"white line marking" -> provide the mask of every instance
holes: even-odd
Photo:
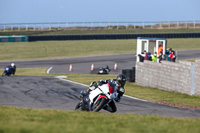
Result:
[[[149,101],[145,100],[134,97],[126,95],[122,95],[128,98],[130,98],[135,100],[144,101],[142,102],[147,102]]]
[[[87,87],[89,87],[89,86],[84,84],[73,81],[61,78],[58,79],[65,81],[76,84]]]
[[[90,87],[89,86],[84,84],[73,81],[69,80],[63,78],[63,76],[59,76],[55,77],[61,80],[64,81],[65,81],[76,84],[81,85],[86,87]],[[140,101],[147,102],[149,101],[145,100],[134,97],[126,95],[122,95],[124,96],[128,98],[129,98]]]
[[[54,67],[50,67],[47,71],[47,74],[49,74],[50,70]]]

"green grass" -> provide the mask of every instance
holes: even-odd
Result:
[[[90,112],[68,111],[55,110],[35,109],[28,109],[13,107],[0,106],[0,133],[31,133],[33,132],[42,133],[100,133],[104,132],[105,133],[139,133],[161,133],[159,132],[168,133],[199,133],[200,129],[200,119],[193,119],[166,117],[151,115],[122,114],[100,113]]]
[[[18,42],[0,43],[0,61],[19,60],[45,59],[54,58],[78,57],[81,56],[92,56],[101,55],[116,54],[135,53],[136,51],[136,39],[131,39],[129,40],[95,40],[73,41],[49,41],[27,42]],[[190,38],[188,39],[169,39],[168,42],[168,47],[170,47],[174,49],[175,50],[185,50],[200,49],[200,43],[199,45],[200,39],[198,38]]]
[[[0,32],[0,35],[47,35],[51,34],[51,35],[68,34],[72,35],[79,34],[121,34],[138,33],[175,33],[192,32],[200,32],[200,29],[184,29],[186,28],[180,29],[119,29],[121,30],[113,29],[104,29],[92,28],[94,29],[82,30],[77,30],[79,29],[73,30],[66,30],[48,31],[22,31],[4,32]]]

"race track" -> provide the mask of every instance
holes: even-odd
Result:
[[[13,76],[10,77],[0,77],[0,104],[3,105],[16,106],[30,108],[43,108],[52,109],[73,110],[79,100],[79,94],[81,90],[86,90],[88,86],[76,84],[68,81],[59,79],[54,77],[33,77]],[[120,55],[111,55],[101,56],[68,58],[58,59],[39,60],[25,61],[15,61],[17,68],[33,68],[37,67],[42,68],[48,68],[52,67],[49,73],[78,73],[91,74],[90,67],[93,62],[96,70],[97,68],[107,65],[112,69],[111,74],[120,74],[122,69],[130,69],[135,66],[135,54],[122,54]],[[167,106],[136,99],[131,97],[124,96],[121,103],[117,103],[118,113],[127,113],[148,114],[152,114],[165,116],[182,117],[200,118],[200,110],[185,109]],[[182,51],[178,52],[179,56],[179,60],[185,59],[200,58],[200,50],[193,50],[191,51]],[[7,62],[0,62],[0,68],[3,68],[8,65],[13,61]],[[69,64],[73,64],[73,72],[68,72]],[[114,62],[117,62],[118,66],[118,70],[113,70]]]
[[[15,106],[29,108],[57,109],[66,110],[74,110],[75,107],[79,100],[80,90],[86,90],[87,86],[74,83],[64,80],[59,79],[54,77],[33,77],[13,76],[11,77],[0,77],[0,104],[2,105]],[[129,97],[124,96],[120,103],[116,104],[118,109],[117,113],[125,113],[148,114],[160,115],[164,116],[177,117],[200,118],[200,110],[195,110],[185,109],[167,106],[149,102],[147,101],[139,100]],[[106,112],[105,110],[100,112]]]
[[[135,66],[136,58],[136,54],[134,53],[132,54],[124,54],[112,55],[94,56],[82,57],[66,58],[54,59],[38,60],[18,61],[16,61],[0,62],[0,68],[3,68],[13,62],[17,65],[17,68],[49,68],[53,68],[48,72],[53,73],[69,73],[88,74],[97,74],[97,71],[92,72],[90,71],[91,67],[91,64],[94,64],[94,69],[97,70],[101,67],[108,65],[111,70],[110,74],[118,74],[122,72],[122,69],[131,69]],[[196,58],[200,58],[200,50],[189,50],[187,51],[178,51],[178,60],[192,59]],[[73,67],[73,71],[69,71],[69,67],[71,63]],[[117,63],[117,70],[114,70],[114,64]]]

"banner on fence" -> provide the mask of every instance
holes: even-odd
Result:
[[[28,41],[28,37],[23,35],[19,36],[0,36],[0,42],[27,42]]]

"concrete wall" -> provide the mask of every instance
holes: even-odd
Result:
[[[137,62],[136,65],[136,83],[143,86],[149,86],[147,87],[157,88],[169,91],[173,91],[181,93],[183,93],[191,95],[200,95],[200,87],[199,89],[200,83],[199,84],[200,79],[200,61],[196,61],[195,72],[191,70],[192,63],[190,62],[186,62],[180,61],[180,63],[176,63],[164,61],[161,63],[156,63],[149,61],[144,60],[146,61],[142,62]],[[192,72],[196,74],[196,76],[192,77],[197,80],[191,80],[191,78]],[[194,89],[195,86],[199,86],[195,88]]]
[[[196,60],[195,63],[195,89],[196,95],[200,95],[200,60]]]

